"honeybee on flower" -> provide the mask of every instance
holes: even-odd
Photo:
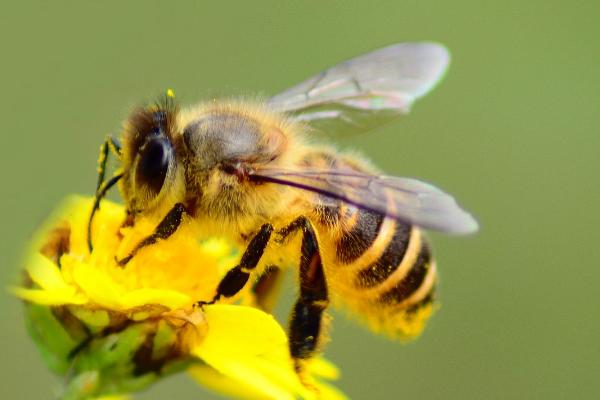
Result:
[[[81,218],[82,203],[74,206],[76,218],[52,230],[27,270],[34,287],[16,289],[18,295],[30,302],[50,306],[53,318],[77,333],[78,343],[63,355],[69,370],[81,372],[86,385],[101,394],[112,393],[110,388],[143,385],[144,379],[181,367],[192,360],[202,360],[216,376],[243,381],[243,391],[273,398],[343,396],[313,376],[325,364],[314,358],[323,343],[325,311],[331,300],[347,307],[373,329],[397,339],[418,336],[434,307],[437,268],[422,228],[459,235],[476,231],[478,223],[449,195],[431,185],[412,179],[383,176],[363,158],[313,143],[312,134],[318,130],[365,131],[408,111],[413,102],[431,89],[442,76],[450,59],[444,47],[433,43],[401,43],[343,62],[264,102],[238,100],[205,102],[188,109],[179,109],[170,90],[162,101],[135,110],[125,122],[121,140],[109,136],[100,151],[98,186],[86,218]],[[291,314],[287,338],[269,315],[283,267],[297,266],[299,293]],[[125,341],[113,337],[131,337],[118,368],[104,368],[95,379],[82,365],[89,365],[86,355],[110,354]],[[117,184],[125,203],[123,209],[104,200],[109,189]],[[120,162],[113,176],[106,178],[108,161],[111,152]],[[231,305],[239,299],[260,309]],[[197,366],[195,376],[206,377]]]
[[[384,176],[362,158],[314,143],[315,128],[346,132],[368,130],[390,118],[406,113],[414,101],[432,89],[446,70],[450,56],[443,46],[433,43],[399,43],[338,64],[264,102],[209,100],[188,109],[180,109],[169,90],[163,101],[136,109],[125,122],[120,141],[109,137],[102,148],[95,205],[89,220],[88,246],[92,250],[94,214],[109,189],[118,184],[128,214],[122,226],[136,226],[138,218],[156,218],[155,228],[118,256],[118,264],[126,270],[151,247],[177,233],[185,218],[195,228],[194,237],[223,237],[238,246],[242,254],[208,295],[196,299],[199,306],[214,304],[237,295],[258,279],[255,292],[258,304],[274,294],[280,270],[291,265],[297,268],[299,292],[291,313],[288,332],[291,357],[300,373],[305,362],[317,353],[322,342],[325,311],[331,300],[348,308],[375,330],[396,338],[416,337],[432,312],[437,278],[436,262],[422,228],[454,234],[467,234],[478,230],[477,222],[449,195],[430,184],[413,179]],[[116,155],[120,166],[111,178],[105,179],[108,154]]]

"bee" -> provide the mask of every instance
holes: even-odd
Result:
[[[170,92],[162,102],[135,110],[124,125],[121,142],[109,137],[101,150],[99,179],[88,229],[90,233],[94,214],[108,190],[118,183],[127,211],[126,224],[134,224],[137,217],[161,215],[157,228],[118,263],[123,267],[142,249],[170,236],[180,227],[183,216],[197,224],[199,235],[222,236],[238,244],[242,250],[241,260],[225,274],[211,299],[197,299],[200,306],[234,296],[253,280],[257,303],[266,307],[277,286],[281,267],[296,265],[300,288],[289,322],[289,351],[298,368],[318,350],[324,327],[324,312],[331,300],[344,305],[368,323],[372,329],[398,338],[415,335],[414,323],[426,318],[435,296],[436,265],[422,228],[453,234],[470,234],[479,228],[474,218],[458,206],[453,198],[436,187],[414,179],[384,176],[364,159],[314,142],[318,132],[364,132],[407,112],[414,101],[428,92],[442,77],[450,60],[447,50],[439,44],[422,42],[395,44],[345,61],[263,102],[239,100],[208,101],[187,109],[178,108]],[[105,180],[106,161],[111,150],[119,156],[120,167],[113,177]]]

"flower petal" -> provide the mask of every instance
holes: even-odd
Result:
[[[71,261],[76,265],[71,269],[74,281],[89,298],[93,302],[111,309],[123,309],[122,297],[125,291],[124,288],[119,285],[107,275],[97,269],[93,266],[83,262],[79,262],[67,255],[63,255],[63,262]]]
[[[287,388],[279,384],[268,376],[261,372],[256,366],[256,358],[233,358],[211,357],[204,360],[222,374],[253,388],[252,389],[261,393],[261,398],[274,399],[293,399],[297,397]]]
[[[11,289],[12,293],[18,297],[29,302],[38,304],[51,306],[69,304],[84,304],[88,301],[84,296],[77,294],[74,288],[70,287],[63,289],[53,289],[49,290],[39,289],[29,289],[17,287]]]
[[[64,289],[70,287],[65,283],[60,270],[57,265],[47,258],[39,253],[35,253],[31,254],[26,267],[27,272],[32,280],[43,289]]]
[[[283,399],[294,399],[294,396],[289,393],[282,393],[279,389],[271,390],[266,390],[254,384],[249,384],[244,381],[234,380],[229,376],[223,374],[208,365],[203,365],[199,364],[191,367],[188,371],[194,379],[204,386],[214,391],[222,394],[226,396],[241,399],[263,399],[267,396],[274,398],[273,395],[278,396]]]
[[[272,316],[254,308],[235,305],[214,305],[205,307],[205,316],[208,329],[205,338],[199,345],[192,349],[192,353],[214,368],[221,374],[261,393],[260,398],[282,399],[289,398],[312,398],[316,396],[300,382],[288,353],[287,338],[282,328]],[[214,376],[205,379],[215,381]]]
[[[204,308],[208,328],[208,332],[201,345],[196,348],[192,349],[193,354],[201,358],[213,355],[223,357],[248,357],[275,352],[287,351],[287,339],[285,333],[277,322],[272,316],[254,308],[235,305],[211,305]]]

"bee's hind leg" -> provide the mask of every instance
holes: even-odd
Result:
[[[242,256],[239,264],[227,272],[218,285],[216,293],[212,300],[208,302],[204,301],[197,302],[196,305],[200,307],[204,305],[213,304],[222,297],[231,297],[238,293],[246,284],[249,279],[251,272],[255,269],[259,262],[270,239],[273,229],[272,224],[264,224],[251,240]]]
[[[323,314],[329,303],[328,291],[317,240],[312,224],[306,217],[300,217],[284,230],[284,236],[298,229],[303,233],[301,249],[300,267],[299,271],[300,293],[292,312],[289,327],[289,340],[290,352],[298,372],[302,372],[302,361],[311,358],[318,349],[319,341],[322,331]]]
[[[138,243],[129,255],[117,261],[118,265],[122,267],[126,265],[135,255],[142,248],[153,244],[162,239],[166,239],[176,232],[181,222],[182,217],[186,210],[184,203],[176,203],[172,209],[167,214],[155,229],[153,233]]]

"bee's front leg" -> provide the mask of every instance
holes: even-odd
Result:
[[[88,248],[91,253],[93,249],[91,234],[93,218],[100,205],[100,201],[104,198],[108,190],[112,187],[122,178],[122,174],[117,174],[107,181],[105,181],[105,176],[109,153],[112,152],[117,158],[121,158],[121,146],[118,140],[110,135],[109,134],[101,147],[98,162],[98,178],[95,195],[95,199],[91,214],[90,215],[87,227],[87,234]]]
[[[141,242],[136,245],[129,255],[117,261],[118,265],[122,267],[126,265],[135,255],[142,248],[155,243],[161,239],[166,239],[176,232],[181,222],[183,214],[186,212],[186,206],[182,203],[176,203],[159,224],[151,235],[142,240]]]
[[[243,254],[239,264],[227,272],[219,284],[214,298],[210,302],[200,301],[195,305],[200,306],[209,304],[213,304],[222,297],[231,297],[238,293],[246,284],[250,276],[251,272],[255,269],[259,262],[270,239],[273,229],[272,224],[264,224],[251,240]]]

